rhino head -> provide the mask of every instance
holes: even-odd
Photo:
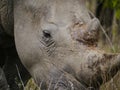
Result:
[[[98,34],[100,24],[98,18],[91,18],[85,6],[85,2],[81,0],[25,0],[14,0],[14,28],[16,47],[20,58],[22,62],[27,69],[33,77],[38,86],[43,90],[86,90],[93,89],[97,90],[103,82],[107,81],[116,74],[119,69],[120,63],[120,55],[114,54],[108,54],[101,50],[97,48]],[[103,77],[106,76],[108,76],[108,78]]]

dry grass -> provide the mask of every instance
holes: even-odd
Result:
[[[40,90],[34,82],[34,80],[32,79],[30,79],[27,84],[25,88],[25,90]]]
[[[100,90],[120,90],[120,71],[116,74],[118,75],[115,75],[113,79],[112,79],[108,82],[102,85]],[[99,46],[107,52],[118,53],[120,53],[120,43],[119,42],[115,42],[117,43],[114,43],[115,52],[113,52],[113,51],[109,45],[101,45]]]
[[[120,72],[118,72],[116,76],[111,80],[107,83],[102,85],[100,90],[120,90]]]

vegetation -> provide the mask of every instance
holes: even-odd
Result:
[[[33,79],[30,79],[27,84],[25,88],[25,90],[41,90],[35,85],[37,84],[35,84]]]
[[[115,15],[117,19],[120,19],[120,0],[101,0],[99,1],[104,2],[104,7],[107,8],[111,8],[115,10]]]
[[[119,41],[120,37],[120,0],[87,0],[88,4],[89,4],[88,6],[91,10],[96,16],[98,18],[99,18],[100,21],[105,31],[105,32],[108,36],[109,37],[114,48],[114,51],[111,47],[110,44],[107,39],[105,35],[101,29],[100,34],[99,47],[100,47],[108,52],[116,53],[119,52],[120,54],[120,39]],[[120,73],[118,73],[111,81],[107,83],[102,85],[101,90],[120,90]]]

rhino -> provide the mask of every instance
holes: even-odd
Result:
[[[17,90],[22,89],[18,86],[18,82],[20,81],[19,77],[20,78],[18,74],[20,73],[20,75],[24,84],[26,84],[30,77],[31,77],[27,70],[24,67],[19,59],[19,58],[16,51],[14,39],[14,22],[13,13],[14,15],[13,10],[13,0],[0,0],[0,90]],[[19,70],[16,69],[18,68]]]
[[[36,84],[43,90],[99,90],[100,86],[104,83],[108,81],[117,74],[120,68],[120,53],[116,54],[108,53],[98,48],[97,44],[100,25],[100,23],[98,19],[90,15],[90,14],[85,5],[85,0],[13,0],[14,18],[14,35],[16,49],[22,63],[29,72],[34,79]],[[10,31],[7,28],[6,31]]]

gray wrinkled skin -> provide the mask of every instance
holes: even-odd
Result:
[[[12,37],[14,34],[13,30],[14,28],[14,24],[13,15],[14,17],[13,12],[13,0],[0,0],[0,26],[1,24],[7,34],[11,35]]]
[[[80,0],[14,0],[14,31],[16,46],[17,50],[22,62],[29,72],[30,72],[38,86],[43,90],[97,90],[103,82],[107,82],[109,80],[116,74],[119,69],[120,63],[120,55],[114,54],[106,54],[104,51],[100,50],[96,47],[97,45],[99,25],[99,20],[95,18],[91,18],[87,10],[84,6],[84,1]]]

